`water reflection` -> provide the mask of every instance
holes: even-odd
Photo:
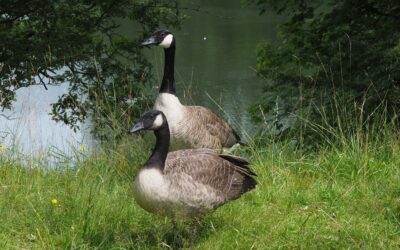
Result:
[[[66,92],[69,84],[65,83],[58,86],[47,86],[49,90],[45,90],[44,87],[39,85],[21,88],[17,90],[16,95],[17,101],[13,103],[13,110],[5,110],[0,117],[0,143],[3,147],[2,154],[11,153],[19,158],[25,158],[25,156],[30,156],[37,159],[44,158],[51,161],[61,160],[62,161],[72,155],[77,151],[82,151],[81,145],[86,149],[90,147],[90,133],[85,129],[75,132],[66,125],[62,123],[58,123],[51,119],[51,108],[50,104],[55,103],[62,94]]]

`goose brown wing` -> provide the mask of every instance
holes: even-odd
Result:
[[[171,157],[167,158],[165,170],[165,174],[173,177],[172,179],[177,182],[180,180],[186,178],[181,178],[183,175],[190,176],[191,181],[205,186],[212,189],[212,191],[218,195],[223,202],[217,205],[221,205],[227,201],[239,198],[244,193],[254,188],[256,183],[251,174],[245,171],[243,171],[241,167],[234,164],[232,162],[221,157],[212,151],[201,149],[199,150],[193,150],[190,152],[184,152],[188,150],[182,150],[177,153],[173,152]]]
[[[240,141],[239,137],[230,126],[230,125],[210,110],[204,107],[200,106],[187,106],[188,112],[190,115],[188,122],[190,122],[193,124],[197,124],[197,127],[203,127],[210,135],[219,139],[221,146],[226,147],[230,147]],[[198,131],[201,132],[200,128]]]
[[[167,161],[171,161],[179,158],[183,158],[189,155],[198,154],[215,154],[213,150],[205,148],[202,148],[198,149],[189,149],[179,150],[168,153],[167,157]]]
[[[235,165],[238,170],[243,172],[248,175],[255,176],[257,176],[250,167],[250,164],[247,159],[246,159],[242,157],[226,154],[219,154],[219,156],[229,161],[233,164]]]

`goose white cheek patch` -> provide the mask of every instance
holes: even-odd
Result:
[[[169,48],[173,40],[173,36],[172,34],[168,34],[159,45],[160,46],[165,48]]]
[[[154,129],[161,127],[161,126],[163,122],[163,118],[162,118],[161,114],[159,114],[154,121],[151,128]]]

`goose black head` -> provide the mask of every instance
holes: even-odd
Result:
[[[153,45],[160,46],[164,48],[169,48],[174,41],[174,37],[170,31],[166,30],[159,30],[155,32],[147,39],[140,45],[145,46],[149,46]]]
[[[156,110],[151,110],[153,111],[149,111],[142,115],[142,116],[139,120],[130,131],[130,133],[134,133],[139,131],[142,130],[157,130],[163,127],[166,123],[166,118],[162,111]]]

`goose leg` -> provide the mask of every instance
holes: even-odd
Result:
[[[173,218],[172,221],[172,225],[173,225],[172,229],[173,235],[173,240],[174,244],[176,243],[178,238],[177,239],[178,235],[178,227],[177,222],[175,218]]]
[[[191,234],[190,237],[190,248],[192,249],[194,248],[194,244],[196,240],[197,236],[196,238],[197,234],[197,225],[193,225],[190,231],[191,231],[190,234]]]
[[[189,225],[190,227],[190,248],[194,248],[194,245],[197,239],[198,230],[198,226],[199,227],[202,225],[200,219],[196,217],[195,217],[191,224]]]

